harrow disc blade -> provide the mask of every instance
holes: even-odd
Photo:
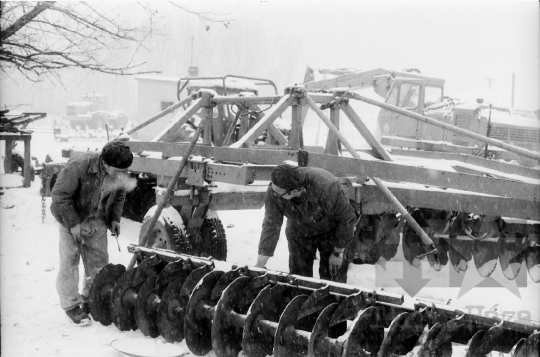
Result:
[[[194,289],[190,297],[186,307],[186,312],[184,322],[184,328],[186,344],[191,352],[196,355],[202,356],[210,352],[212,348],[211,333],[212,319],[208,318],[205,306],[209,307],[215,305],[211,303],[211,297],[212,291],[220,278],[223,276],[224,272],[214,270],[203,277]]]
[[[167,264],[163,269],[159,275],[156,281],[156,287],[159,291],[159,295],[161,295],[168,285],[175,280],[181,275],[188,275],[184,273],[185,269],[184,264],[185,266],[184,260],[180,259],[180,260]]]
[[[363,215],[358,223],[356,227],[354,239],[356,243],[354,247],[354,255],[355,259],[360,259],[362,263],[369,264],[375,264],[379,259],[381,255],[378,248],[377,241],[377,226],[380,218],[376,215]]]
[[[117,280],[125,273],[126,269],[123,265],[107,264],[99,272],[94,279],[89,294],[89,304],[92,318],[105,326],[111,325],[112,321],[110,306],[112,291]]]
[[[540,332],[535,332],[528,337],[519,350],[516,355],[516,357],[524,357],[535,356],[535,357],[540,355]]]
[[[298,318],[302,306],[308,297],[305,295],[299,295],[294,297],[285,308],[280,317],[277,329],[274,336],[274,357],[300,356],[305,355],[305,346],[301,346],[296,344],[287,344],[284,337],[286,330],[300,329],[300,324]]]
[[[252,357],[263,357],[272,354],[274,339],[274,335],[266,335],[256,328],[256,322],[260,320],[268,320],[274,322],[278,322],[282,312],[291,300],[286,296],[287,292],[283,285],[277,285],[275,286],[266,286],[257,296],[250,307],[246,317],[242,340],[242,344],[244,355]]]
[[[237,302],[235,306],[239,313],[246,314],[250,306],[256,297],[263,288],[269,284],[269,279],[268,274],[264,274],[256,277],[251,280],[244,290],[242,294]]]
[[[183,317],[182,306],[179,300],[180,291],[183,284],[187,277],[188,272],[184,271],[184,274],[183,274],[167,286],[162,295],[160,303],[158,307],[157,318],[156,322],[159,333],[167,342],[180,342],[183,338]]]
[[[143,334],[153,338],[157,337],[159,333],[156,322],[157,312],[157,307],[149,310],[147,307],[150,301],[158,297],[158,290],[156,287],[157,276],[151,276],[144,282],[137,295],[137,300],[135,308],[134,317],[136,324]]]
[[[400,242],[400,234],[398,226],[397,228],[398,220],[394,213],[393,215],[388,214],[383,216],[380,221],[377,228],[377,244],[378,250],[383,258],[386,260],[390,260],[397,254],[397,250]]]
[[[404,228],[404,231],[402,239],[402,248],[404,257],[409,263],[415,267],[419,267],[421,263],[419,259],[415,257],[425,253],[424,245],[421,239],[411,227],[406,224]]]
[[[529,275],[533,281],[537,283],[540,282],[540,245],[537,245],[533,247],[528,247],[525,252],[525,260]]]
[[[344,334],[345,342],[343,346],[342,357],[366,357],[376,355],[380,348],[384,337],[384,324],[381,317],[380,311],[375,307],[369,307],[360,313],[354,321],[352,327]]]
[[[429,330],[418,352],[419,357],[452,357],[452,345],[451,341],[447,341],[438,345],[436,340],[438,335],[443,328],[444,324],[436,322]]]
[[[198,282],[208,273],[213,269],[209,265],[205,265],[190,272],[187,277],[181,277],[171,283],[164,293],[158,308],[158,319],[157,317],[158,330],[167,342],[180,342],[184,337],[184,324],[185,310],[191,294]]]
[[[298,319],[300,319],[316,313],[319,313],[325,308],[329,305],[337,302],[335,297],[330,294],[330,289],[328,285],[325,286],[314,291],[309,295],[307,300],[304,302],[298,315]]]
[[[524,357],[522,349],[526,344],[527,340],[526,338],[521,338],[513,347],[511,351],[510,352],[510,357]]]
[[[228,318],[236,307],[237,302],[243,294],[243,291],[248,285],[253,278],[247,276],[243,276],[238,278],[225,289],[221,298],[215,308],[211,333],[212,345],[217,357],[237,357],[239,352],[242,350],[241,341],[242,332],[241,328],[235,327],[229,322]]]
[[[480,351],[480,347],[482,343],[482,340],[486,333],[486,331],[482,330],[476,332],[470,340],[468,344],[468,349],[467,353],[465,357],[473,357],[482,356],[476,353]]]
[[[396,355],[405,355],[413,349],[422,333],[426,324],[420,312],[409,313],[405,312],[400,314],[393,320],[378,352],[378,356],[381,357]]]
[[[359,311],[365,309],[368,305],[364,296],[362,292],[358,292],[358,293],[347,296],[340,304],[332,316],[330,323],[330,327],[349,320],[353,320],[357,315]],[[371,292],[367,294],[371,296]]]
[[[523,252],[525,248],[524,243],[524,239],[521,237],[512,237],[506,236],[500,238],[498,242],[498,248],[499,262],[504,275],[507,279],[511,280],[515,279],[521,269],[524,257]]]
[[[320,343],[323,339],[329,335],[330,324],[330,320],[332,316],[338,307],[338,303],[332,303],[325,308],[321,313],[317,319],[312,331],[308,347],[308,357],[323,357],[328,356],[329,353],[326,351],[322,351],[320,347]]]
[[[235,280],[240,276],[240,267],[230,271],[225,272],[221,277],[212,291],[210,300],[215,304],[217,304],[217,302],[221,297],[224,290]]]
[[[491,241],[487,240],[485,241],[474,241],[474,245],[473,254],[475,265],[479,274],[484,278],[488,277],[492,274],[495,269],[497,265],[498,256],[497,249],[497,241]]]
[[[124,294],[131,294],[135,293],[131,286],[134,277],[138,268],[133,269],[125,272],[117,281],[111,295],[111,311],[112,319],[115,325],[119,330],[123,331],[136,330],[137,326],[133,317],[134,307],[124,303]]]
[[[466,271],[468,267],[468,263],[472,258],[473,242],[470,240],[463,240],[456,237],[448,239],[448,246],[449,258],[452,265],[456,272],[460,273]]]

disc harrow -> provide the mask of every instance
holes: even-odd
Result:
[[[453,307],[417,299],[413,306],[406,306],[402,295],[360,288],[338,283],[249,267],[234,267],[227,271],[218,270],[211,259],[189,256],[171,251],[131,245],[128,250],[137,256],[137,266],[127,271],[123,266],[110,264],[104,267],[96,277],[90,293],[90,310],[95,320],[105,325],[113,323],[120,330],[134,330],[139,328],[145,336],[156,337],[160,335],[168,342],[179,342],[185,339],[187,347],[194,355],[203,356],[213,350],[217,357],[244,355],[258,357],[269,356],[400,356],[414,351],[416,356],[451,356],[456,345],[468,345],[467,356],[484,356],[493,351],[509,353],[513,356],[539,356],[539,334],[537,326],[467,313]]]

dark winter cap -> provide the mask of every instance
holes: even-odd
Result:
[[[288,164],[281,164],[274,168],[271,174],[271,182],[280,188],[287,190],[292,190],[300,187],[303,183],[303,175],[299,168],[296,166]]]
[[[133,159],[133,155],[129,147],[124,143],[120,141],[110,141],[103,147],[102,152],[102,158],[107,165],[117,168],[122,169],[128,168],[132,163]]]

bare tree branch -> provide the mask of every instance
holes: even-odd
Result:
[[[55,2],[38,2],[38,4],[29,12],[19,18],[19,19],[6,29],[2,31],[1,40],[4,41],[13,35],[19,30],[35,18],[44,11],[52,7]]]
[[[50,75],[58,77],[58,70],[73,68],[79,68],[111,74],[128,75],[160,72],[147,67],[147,62],[139,60],[139,51],[146,49],[145,45],[152,36],[161,35],[158,26],[160,22],[156,12],[150,6],[137,2],[137,6],[127,3],[114,8],[109,4],[85,2],[59,2],[49,1],[34,3],[23,1],[1,1],[1,30],[0,69],[7,74],[12,70],[17,70],[33,81],[40,81]],[[196,12],[173,3],[174,6],[199,17],[205,21],[218,22],[231,21],[217,19],[218,15],[206,12]],[[133,18],[132,13],[138,15],[136,22]],[[141,14],[145,19],[140,21]]]

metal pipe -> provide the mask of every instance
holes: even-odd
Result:
[[[190,95],[182,100],[170,106],[161,112],[152,117],[140,124],[131,129],[126,132],[127,135],[130,135],[142,128],[152,123],[166,115],[172,113],[177,109],[193,100],[193,99]]]
[[[130,288],[125,291],[122,297],[122,305],[130,308],[135,306],[137,299],[138,295],[136,291]]]
[[[166,128],[163,130],[151,140],[152,142],[161,141],[172,141],[167,139],[167,135],[172,131],[174,131],[182,125],[186,123],[203,105],[201,98],[193,103],[183,112],[179,118],[172,123],[168,124]]]
[[[212,103],[219,104],[225,104],[229,105],[236,104],[273,104],[278,103],[283,98],[280,96],[268,96],[256,97],[224,96],[216,96],[212,99]]]
[[[441,122],[423,115],[418,114],[389,104],[380,102],[360,95],[356,93],[349,92],[349,95],[353,98],[397,113],[410,118],[414,119],[463,135],[506,150],[523,156],[537,160],[540,160],[540,153],[535,152],[519,147],[507,144],[499,140],[493,139],[452,125]]]
[[[383,181],[376,177],[371,177],[375,183],[381,190],[384,195],[392,202],[415,231],[421,238],[424,244],[434,244],[431,239],[423,230],[405,208],[390,191],[383,182]],[[310,106],[326,124],[329,128],[339,139],[355,159],[361,159],[360,155],[356,151],[348,141],[331,122],[325,115],[324,113],[308,95],[307,97],[307,101]]]
[[[146,303],[146,310],[148,314],[152,314],[156,313],[159,305],[161,301],[160,297],[156,294],[154,293],[149,296],[148,297]]]
[[[290,95],[285,95],[281,99],[276,106],[269,111],[266,116],[262,117],[260,121],[256,124],[242,137],[235,143],[228,147],[235,148],[240,148],[249,140],[253,140],[259,135],[263,132],[267,124],[273,122],[290,104]]]
[[[141,241],[141,246],[146,246],[152,230],[168,200],[171,195],[176,184],[185,166],[192,151],[195,146],[200,135],[205,127],[206,118],[203,118],[192,138],[186,151],[181,160],[177,170],[169,183],[164,195],[163,199],[159,201],[154,215],[147,226],[147,229],[143,233]],[[134,266],[136,262],[136,254],[135,253],[126,270],[131,270]]]

